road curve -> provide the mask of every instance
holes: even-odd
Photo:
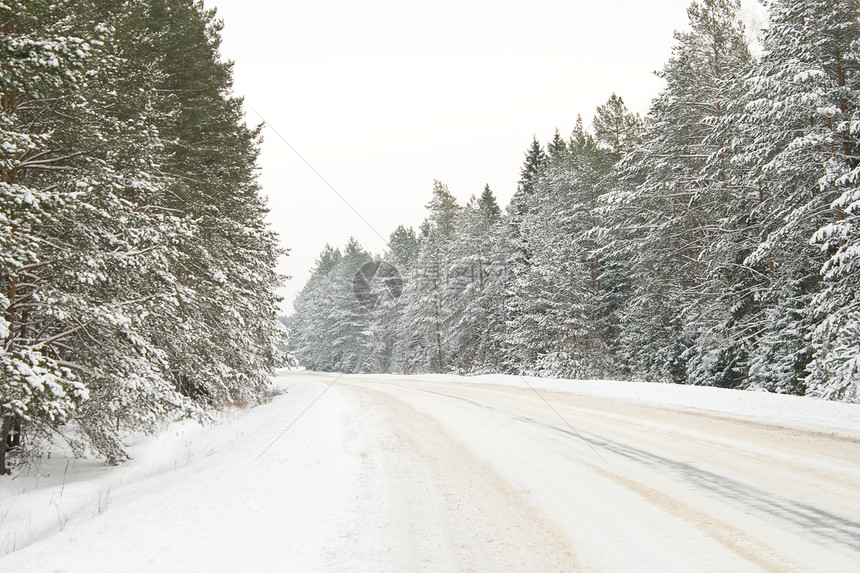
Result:
[[[294,376],[329,383],[354,406],[345,413],[346,445],[365,462],[362,500],[367,523],[357,525],[358,552],[350,557],[370,570],[593,571],[860,571],[860,441],[857,436],[833,434],[627,401],[513,387],[361,376],[343,376],[301,373]]]

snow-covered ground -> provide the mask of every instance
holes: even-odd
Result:
[[[249,411],[230,411],[218,425],[207,428],[191,423],[168,427],[162,434],[132,446],[134,461],[115,469],[96,462],[53,458],[39,468],[40,476],[31,471],[0,482],[0,548],[4,553],[18,549],[0,561],[0,571],[310,571],[324,569],[333,561],[327,549],[348,525],[350,499],[356,495],[357,459],[346,451],[343,440],[344,397],[335,391],[281,436],[290,422],[320,393],[321,384],[277,380],[287,392],[272,402]]]
[[[275,383],[286,392],[265,406],[226,413],[217,425],[204,428],[190,422],[170,425],[161,434],[132,445],[134,461],[119,467],[55,455],[35,469],[19,469],[0,484],[0,571],[652,571],[860,571],[860,406],[765,394],[680,386],[609,382],[580,382],[493,376],[469,378],[450,376],[344,376],[284,371]]]

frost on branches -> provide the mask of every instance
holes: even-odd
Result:
[[[767,261],[771,283],[762,293],[762,299],[774,301],[765,336],[773,349],[773,355],[762,357],[762,362],[785,364],[791,378],[803,378],[807,393],[828,398],[857,401],[860,397],[856,364],[860,348],[854,335],[857,310],[857,274],[853,261],[856,256],[856,171],[859,157],[857,131],[854,127],[860,102],[860,73],[857,48],[860,32],[857,3],[825,0],[786,0],[771,4],[770,25],[765,40],[766,50],[757,73],[748,80],[750,90],[745,103],[746,122],[755,137],[742,154],[752,167],[752,175],[763,190],[762,207],[758,213],[765,235],[749,260]],[[790,382],[777,377],[768,383],[785,386]],[[786,368],[769,370],[786,372]]]
[[[218,60],[218,22],[199,3],[187,1],[114,0],[41,3],[6,1],[0,5],[0,94],[0,286],[2,365],[0,372],[1,469],[5,469],[6,436],[13,427],[29,434],[61,434],[76,446],[86,445],[114,463],[127,458],[121,438],[127,430],[153,430],[163,417],[192,414],[206,416],[206,408],[255,400],[268,383],[267,373],[283,359],[276,347],[283,335],[276,314],[278,276],[273,270],[280,251],[264,222],[266,211],[254,176],[259,132],[245,128],[240,102],[230,96],[230,66]]]
[[[812,0],[772,0],[762,56],[757,59],[749,49],[738,0],[696,0],[689,7],[690,28],[677,33],[673,55],[659,74],[667,83],[644,119],[628,112],[616,94],[598,109],[590,130],[579,122],[568,140],[558,133],[544,146],[535,137],[526,152],[519,185],[506,212],[485,218],[477,198],[462,206],[442,183],[435,184],[427,218],[418,230],[399,228],[383,258],[396,265],[405,281],[401,298],[374,309],[351,308],[339,271],[349,257],[331,248],[322,254],[315,273],[296,302],[294,326],[300,359],[313,368],[407,372],[497,372],[560,376],[626,378],[760,390],[860,402],[860,124],[860,10],[856,1]],[[353,243],[347,251],[371,258]]]

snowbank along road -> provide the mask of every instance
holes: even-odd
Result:
[[[184,571],[813,571],[860,571],[860,433],[851,425],[773,423],[731,409],[738,392],[714,391],[714,408],[684,406],[686,386],[662,389],[679,395],[661,403],[589,392],[533,390],[524,379],[506,378],[483,384],[453,377],[346,376],[295,372],[285,373],[277,382],[289,391],[275,401],[204,430],[167,434],[140,446],[140,456],[127,467],[64,485],[68,497],[86,501],[86,491],[111,491],[110,507],[88,512],[84,501],[74,507],[57,505],[57,484],[45,477],[0,506],[4,527],[29,512],[31,524],[39,524],[40,501],[76,516],[56,527],[7,528],[17,550],[0,560],[0,570],[31,571],[151,570]],[[856,406],[838,405],[841,414],[858,414]],[[826,406],[807,400],[793,404],[814,409]]]

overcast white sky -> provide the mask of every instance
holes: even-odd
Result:
[[[382,252],[386,246],[376,233],[387,238],[398,224],[417,226],[423,219],[434,179],[442,180],[463,203],[489,183],[504,208],[515,190],[525,151],[535,134],[543,143],[552,137],[556,126],[566,138],[580,113],[588,125],[595,109],[615,91],[633,110],[644,113],[663,84],[653,74],[670,57],[674,30],[686,27],[688,0],[435,0],[429,3],[406,0],[314,0],[309,2],[265,0],[206,0],[224,22],[222,56],[234,61],[235,94],[244,96],[249,123],[259,123],[261,115],[371,224],[367,226],[272,130],[265,129],[261,160],[261,182],[269,200],[271,224],[292,254],[284,260],[280,271],[293,276],[284,290],[284,312],[292,313],[292,301],[326,242],[341,247],[352,235],[372,252]]]

